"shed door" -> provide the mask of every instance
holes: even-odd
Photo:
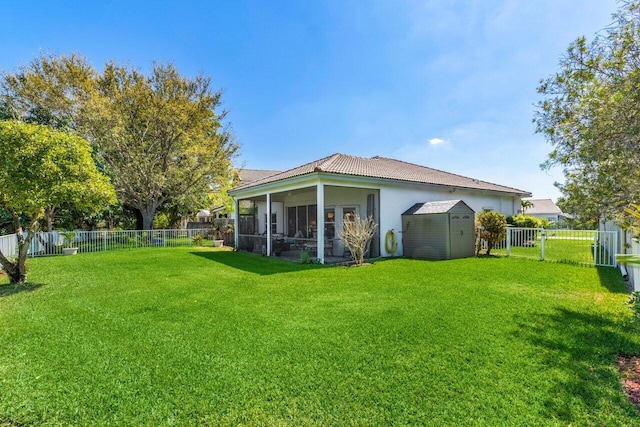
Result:
[[[450,247],[451,249],[450,258],[459,258],[474,256],[474,219],[472,214],[452,214],[450,217]]]

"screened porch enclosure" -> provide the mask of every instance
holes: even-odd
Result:
[[[302,251],[307,251],[312,259],[318,259],[322,262],[338,262],[346,260],[349,256],[339,238],[345,218],[359,216],[363,218],[371,216],[375,222],[379,223],[379,190],[324,185],[307,187],[288,191],[270,193],[237,200],[238,225],[237,248],[261,254],[299,259]],[[372,241],[368,257],[376,257],[380,255],[378,234]],[[319,197],[318,187],[323,192]]]

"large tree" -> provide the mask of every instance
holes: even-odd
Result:
[[[219,176],[229,176],[232,167],[231,159],[237,148],[230,132],[224,130],[221,121],[223,116],[215,111],[220,105],[221,92],[211,92],[210,79],[200,76],[190,79],[181,76],[173,66],[154,65],[149,77],[133,69],[107,64],[103,73],[98,79],[98,92],[91,105],[93,109],[84,123],[85,131],[99,148],[98,155],[109,166],[122,202],[139,210],[142,214],[144,230],[151,228],[154,214],[161,205],[174,199],[209,193]]]
[[[560,71],[543,81],[538,89],[543,96],[534,118],[537,128],[554,147],[543,167],[559,165],[565,169],[565,183],[557,185],[564,194],[565,205],[573,208],[573,213],[583,213],[586,219],[595,216],[602,218],[612,218],[631,201],[640,201],[640,92],[640,0],[620,1],[620,8],[614,16],[614,22],[589,43],[583,36],[572,43],[560,63]]]
[[[64,202],[71,203],[79,210],[89,212],[96,212],[115,202],[115,192],[108,178],[98,171],[92,158],[90,145],[86,140],[46,126],[30,124],[10,120],[0,121],[0,206],[11,216],[18,241],[18,259],[12,259],[14,254],[4,254],[0,251],[0,263],[13,284],[26,282],[26,260],[31,241],[38,230],[39,222],[48,206],[58,205]]]
[[[154,64],[149,76],[133,68],[107,63],[101,74],[91,68],[84,59],[72,55],[59,57],[42,56],[13,75],[6,75],[4,79],[4,95],[23,117],[33,116],[35,112],[44,111],[55,118],[54,123],[65,123],[77,133],[91,142],[95,148],[95,157],[99,167],[111,176],[122,204],[140,211],[143,229],[151,228],[155,212],[162,204],[184,200],[200,199],[210,192],[215,184],[232,176],[232,161],[238,147],[231,132],[223,124],[225,112],[218,112],[221,106],[221,92],[212,91],[210,79],[201,75],[191,78],[182,77],[172,65]]]

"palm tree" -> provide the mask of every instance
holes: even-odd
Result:
[[[522,213],[524,216],[526,209],[527,209],[534,206],[534,204],[529,200],[521,200]]]

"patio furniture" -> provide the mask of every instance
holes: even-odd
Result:
[[[311,255],[317,256],[317,242],[315,241],[307,241],[304,246],[304,249],[309,251]],[[324,243],[325,255],[333,256],[333,240],[325,240]]]

